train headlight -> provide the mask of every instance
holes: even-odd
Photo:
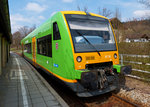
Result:
[[[82,61],[82,57],[80,56],[79,56],[76,58],[77,62],[81,62]]]
[[[116,60],[117,58],[117,54],[115,52],[114,57]]]

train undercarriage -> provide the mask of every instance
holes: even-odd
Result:
[[[119,81],[119,75],[120,75],[117,71],[117,70],[113,68],[112,63],[113,62],[106,62],[104,63],[92,64],[86,65],[86,69],[84,69],[89,71],[87,72],[82,72],[81,77],[81,78],[76,85],[77,87],[77,95],[80,97],[87,97],[94,96],[102,94],[109,92],[114,91],[118,92],[120,90]],[[128,66],[123,67],[127,69],[124,69],[124,71],[128,71],[128,74],[130,70],[131,72],[131,68]]]

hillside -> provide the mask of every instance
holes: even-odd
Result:
[[[117,38],[118,43],[119,42],[123,42],[126,38],[131,38],[135,39],[135,38],[137,39],[143,37],[145,35],[146,38],[147,36],[149,40],[150,38],[150,19],[148,20],[141,19],[141,20],[134,19],[130,21],[124,22],[120,22],[118,19],[114,18],[112,19],[111,20],[112,26],[114,27]]]

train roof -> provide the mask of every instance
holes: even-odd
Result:
[[[87,14],[86,12],[82,11],[59,11],[63,14],[76,14],[87,15]],[[89,14],[92,16],[95,16],[107,19],[109,18],[104,17],[104,16],[93,13],[89,12],[87,13]]]
[[[24,40],[25,41],[30,38],[32,38],[37,35],[37,34],[41,32],[45,29],[45,24],[46,26],[49,22],[50,24],[51,19],[55,17],[59,14],[61,13],[62,14],[76,14],[85,15],[90,14],[92,16],[100,17],[105,19],[109,19],[105,17],[97,14],[92,13],[88,12],[90,13],[87,13],[83,11],[60,11],[54,14],[54,15],[47,19],[49,20],[46,21],[41,25],[29,34],[24,38],[21,40],[21,44]]]

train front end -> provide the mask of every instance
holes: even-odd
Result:
[[[113,30],[111,25],[108,19],[102,16],[90,13],[85,13],[83,14],[64,14],[70,35],[70,40],[72,44],[74,61],[76,79],[78,80],[77,87],[77,95],[82,97],[86,97],[93,96],[109,92],[117,89],[119,84],[118,74],[121,72],[126,73],[131,71],[131,68],[128,66],[123,66],[119,65],[119,57],[117,45]]]

